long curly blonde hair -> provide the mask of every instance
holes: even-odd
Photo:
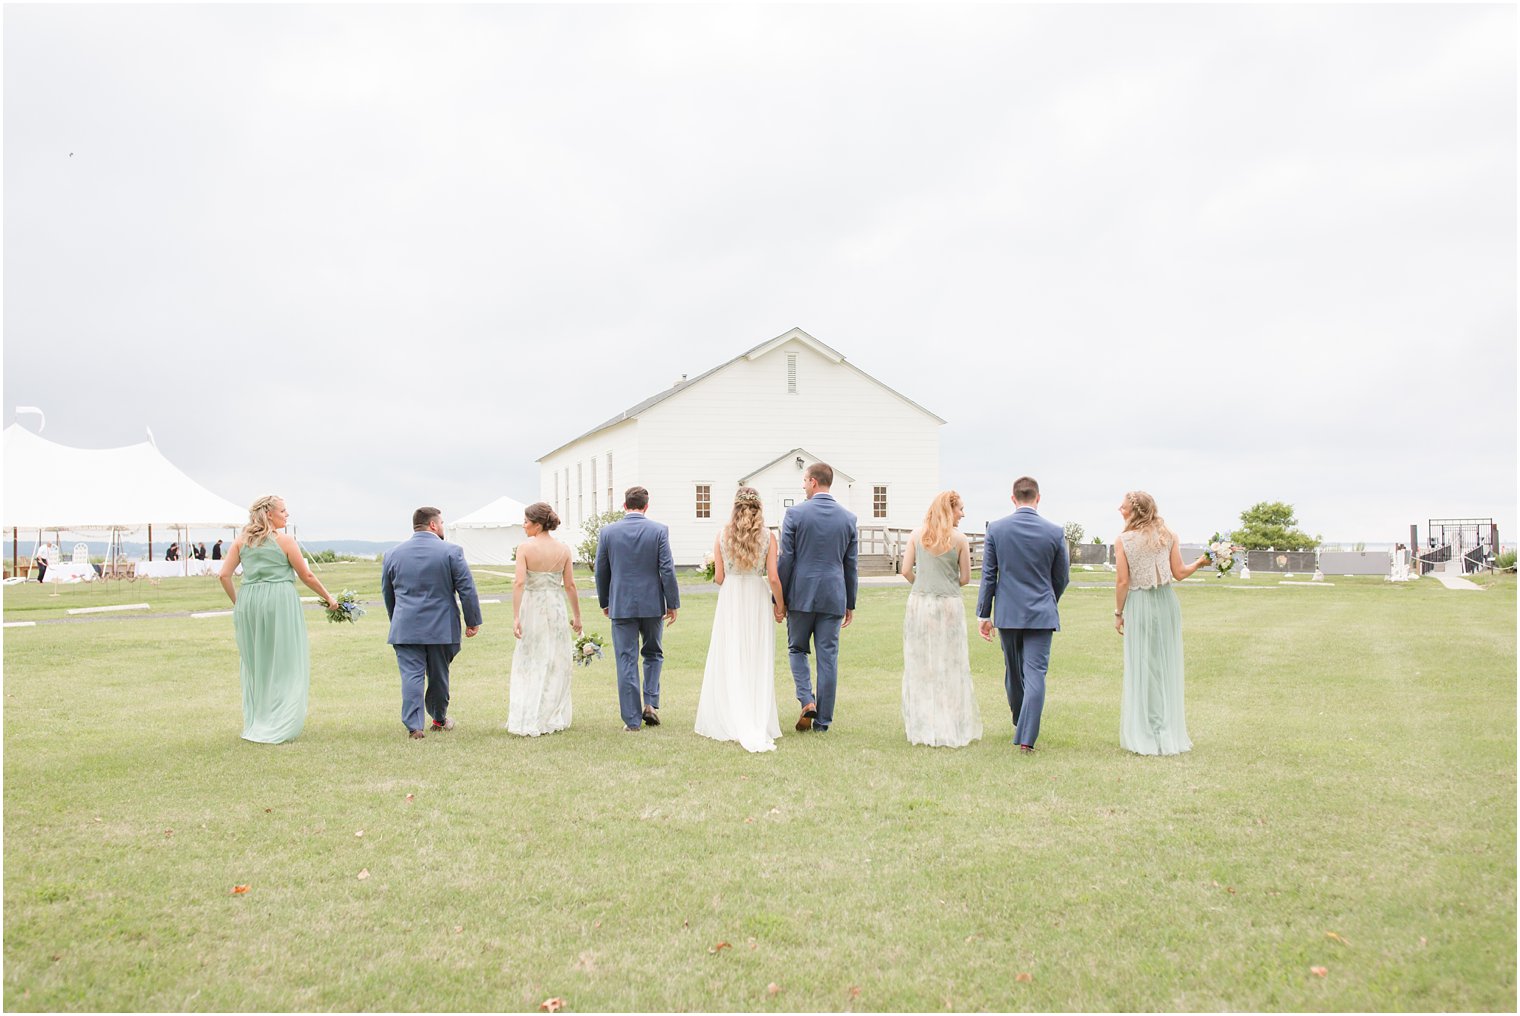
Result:
[[[953,534],[956,528],[955,509],[963,507],[962,499],[956,491],[950,489],[935,496],[926,514],[922,535],[922,541],[926,550],[936,554],[943,553],[951,546]]]
[[[242,535],[245,546],[254,546],[263,542],[274,533],[274,528],[269,524],[268,511],[278,505],[283,506],[283,498],[277,495],[266,495],[255,501],[249,508],[249,523],[243,528]]]
[[[1154,497],[1143,491],[1130,491],[1125,494],[1125,499],[1132,510],[1123,532],[1139,532],[1142,539],[1149,541],[1155,546],[1164,546],[1172,541],[1173,537],[1163,518],[1159,515]]]
[[[736,492],[731,516],[722,533],[722,542],[736,569],[747,571],[754,569],[767,553],[769,534],[765,524],[761,498],[757,490],[749,486],[740,486]]]

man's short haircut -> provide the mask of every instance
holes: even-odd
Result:
[[[641,486],[633,486],[626,490],[624,498],[625,507],[629,510],[642,511],[647,508],[649,501],[649,493],[647,489]]]
[[[1032,504],[1040,497],[1039,485],[1033,477],[1023,476],[1014,481],[1012,492],[1015,502],[1019,504]]]
[[[425,506],[417,509],[413,515],[413,523],[414,531],[422,531],[428,529],[432,521],[441,517],[441,510],[435,507]]]
[[[831,488],[834,475],[832,468],[828,464],[821,462],[816,462],[807,467],[805,476],[814,480],[820,487]]]

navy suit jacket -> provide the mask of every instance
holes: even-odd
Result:
[[[461,546],[441,540],[432,531],[415,531],[411,538],[385,553],[382,568],[382,593],[390,624],[388,643],[393,644],[459,644],[461,640],[460,611],[455,599],[457,593],[467,627],[482,625],[479,598]]]
[[[604,526],[599,530],[595,566],[598,603],[614,619],[657,617],[672,609],[678,609],[680,604],[667,525],[649,520],[643,512],[630,512],[622,519]]]
[[[991,618],[996,628],[1060,630],[1057,601],[1069,582],[1068,552],[1062,527],[1043,519],[1031,508],[1021,507],[1010,515],[989,524],[986,535],[977,611],[977,618]]]
[[[809,499],[788,509],[784,517],[779,544],[778,573],[787,610],[840,616],[856,608],[858,536],[856,516],[838,503],[829,493],[819,492]]]

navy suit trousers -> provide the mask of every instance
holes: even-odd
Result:
[[[635,618],[612,618],[613,648],[617,671],[620,711],[625,727],[641,728],[643,706],[659,709],[660,676],[663,663],[662,639],[663,616]],[[639,657],[643,658],[643,687],[641,696],[639,677]]]
[[[425,722],[424,709],[439,723],[445,721],[449,699],[449,666],[461,647],[457,644],[394,644],[400,672],[402,685],[402,720],[409,731],[422,730]]]
[[[1017,744],[1033,746],[1038,736],[1045,695],[1045,686],[1053,635],[1050,629],[999,629],[1005,662],[1005,688],[1015,727]]]

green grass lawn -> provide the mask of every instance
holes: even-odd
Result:
[[[399,719],[399,680],[378,605],[356,626],[331,626],[309,611],[313,671],[309,720],[298,742],[270,747],[240,742],[241,703],[230,619],[187,616],[228,606],[214,579],[4,590],[4,620],[45,622],[4,633],[4,1000],[6,1009],[533,1009],[553,995],[573,1010],[1071,1010],[1513,1010],[1516,1005],[1516,585],[1504,575],[1478,593],[1330,577],[1331,587],[1279,586],[1273,577],[1183,584],[1190,754],[1166,759],[1129,756],[1117,747],[1121,659],[1109,588],[1072,588],[1064,599],[1038,753],[1014,754],[997,650],[973,637],[972,659],[987,736],[962,751],[907,746],[899,717],[903,586],[863,589],[855,625],[844,633],[836,726],[825,736],[798,735],[784,649],[776,657],[784,736],[776,752],[756,757],[691,732],[715,596],[691,591],[667,642],[662,728],[621,735],[611,661],[577,671],[572,729],[534,740],[504,733],[512,642],[509,568],[478,571],[487,624],[453,666],[455,732],[408,742]],[[151,616],[47,624],[70,606],[149,601]],[[378,600],[377,564],[324,566],[325,581]]]

